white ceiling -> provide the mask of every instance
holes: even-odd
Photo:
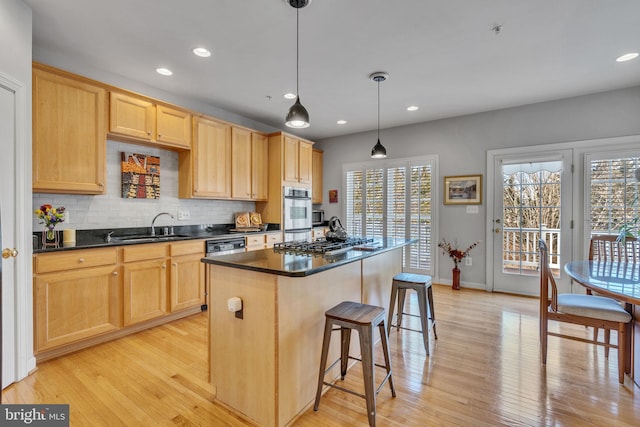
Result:
[[[377,84],[368,79],[371,72],[386,71],[390,78],[380,85],[380,107],[382,128],[640,85],[640,59],[618,64],[614,59],[625,52],[640,51],[640,0],[314,0],[300,12],[300,97],[310,115],[311,127],[293,132],[305,138],[317,139],[370,130],[377,128]],[[33,49],[67,57],[79,63],[219,107],[277,128],[285,129],[284,118],[293,101],[283,99],[283,93],[296,91],[296,10],[283,0],[23,0],[33,8]],[[191,48],[203,46],[214,52],[207,60],[192,55]],[[154,71],[161,66],[171,69],[174,76],[164,78]],[[498,36],[492,30],[497,24],[504,27]],[[405,111],[408,105],[420,106],[416,112]],[[346,125],[335,124],[338,119],[348,120]]]

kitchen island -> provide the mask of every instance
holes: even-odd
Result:
[[[209,293],[210,337],[210,379],[216,390],[216,400],[249,418],[261,426],[286,426],[312,404],[316,391],[324,325],[324,311],[343,301],[355,301],[388,308],[392,277],[401,271],[403,248],[415,241],[411,239],[379,239],[380,247],[372,251],[349,250],[332,256],[302,255],[271,249],[205,258],[207,287]],[[241,319],[228,310],[227,301],[234,297],[241,297],[243,310]],[[339,340],[332,340],[329,361],[339,357]],[[358,336],[352,334],[351,355],[359,354]],[[339,376],[339,366],[327,374],[327,379]]]

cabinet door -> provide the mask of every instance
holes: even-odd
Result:
[[[39,352],[121,328],[121,317],[119,293],[120,285],[117,267],[113,266],[106,266],[39,275],[34,280],[35,352]]]
[[[251,188],[251,133],[249,130],[233,127],[232,130],[232,163],[231,167],[232,175],[232,186],[231,197],[235,199],[252,199]]]
[[[43,70],[34,68],[32,85],[33,107],[33,116],[32,183],[34,192],[51,193],[100,194],[105,193],[106,149],[106,90],[83,81],[65,77]]]
[[[321,204],[323,201],[323,181],[322,177],[323,171],[323,153],[321,150],[313,149],[312,156],[312,203],[317,204]]]
[[[205,265],[201,261],[203,254],[185,256],[173,257],[171,261],[171,281],[170,285],[171,293],[171,310],[172,312],[188,308],[195,306],[199,306],[205,303],[205,281],[204,277],[205,271]]]
[[[252,195],[252,199],[259,201],[266,201],[268,198],[268,140],[266,135],[256,133],[252,133],[252,144],[251,171],[252,175],[251,179]]]
[[[312,184],[312,161],[313,153],[312,144],[304,141],[299,141],[299,152],[298,169],[299,167],[298,175],[300,183],[308,184]]]
[[[157,140],[158,142],[182,148],[191,149],[191,122],[192,116],[187,112],[167,107],[159,104],[156,108],[157,134]]]
[[[213,198],[229,198],[231,194],[231,126],[225,123],[198,118],[196,124],[192,154],[193,162],[193,189],[194,197]]]
[[[293,183],[298,182],[299,178],[299,141],[296,139],[285,135],[283,143],[283,181]]]
[[[167,313],[167,272],[165,259],[157,259],[155,260],[135,262],[124,264],[123,273],[124,301],[124,326],[163,316]]]
[[[155,118],[156,114],[154,104],[149,101],[120,93],[114,92],[110,92],[110,124],[109,128],[110,132],[132,137],[143,140],[151,141],[155,139],[156,130],[155,127],[156,123]]]

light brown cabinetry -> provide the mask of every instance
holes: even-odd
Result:
[[[166,252],[167,244],[134,245],[123,247],[123,293],[124,297],[123,304],[124,324],[125,326],[163,316],[167,314],[167,267]]]
[[[319,204],[323,203],[323,151],[318,149],[314,148],[312,154],[312,204]]]
[[[110,95],[110,123],[109,128],[110,134],[117,136],[124,136],[125,140],[132,138],[138,141],[145,142],[171,149],[191,149],[191,114],[186,111],[155,103],[153,100],[128,94],[112,91]]]
[[[205,279],[204,275],[205,269],[204,265],[200,260],[205,256],[203,241],[171,243],[170,248],[171,261],[170,270],[170,310],[173,312],[196,306],[200,306],[205,303]]]
[[[105,89],[96,82],[39,64],[34,63],[32,87],[33,102],[32,119],[33,134],[32,167],[33,191],[45,193],[95,194],[105,193],[107,97]]]
[[[38,255],[34,262],[34,297],[35,349],[36,353],[115,330],[121,327],[121,304],[119,271],[115,247],[105,249],[91,249]]]
[[[267,202],[258,202],[255,207],[261,214],[264,222],[281,224],[282,220],[283,186],[287,185],[308,188],[312,188],[312,160],[313,142],[304,140],[282,132],[278,132],[269,135],[268,140],[269,151],[268,189],[269,197]]]
[[[293,185],[300,184],[312,184],[312,143],[298,139],[294,137],[284,134],[279,134],[282,139],[283,171],[282,181]],[[278,138],[277,134],[274,139]]]
[[[251,177],[252,199],[259,201],[264,201],[268,199],[268,164],[269,160],[268,155],[268,140],[266,135],[252,131],[251,167]]]
[[[194,118],[194,138],[191,152],[180,152],[179,157],[179,198],[227,199],[231,197],[231,125],[227,123],[202,117]]]
[[[268,146],[266,135],[254,132],[245,128],[232,127],[232,163],[231,167],[232,179],[232,184],[231,199],[257,200],[267,200],[268,190]]]
[[[246,251],[250,251],[273,247],[275,243],[282,242],[283,238],[282,232],[278,231],[279,232],[271,232],[262,234],[250,235],[245,237],[245,245]]]

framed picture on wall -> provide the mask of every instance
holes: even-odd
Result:
[[[461,176],[444,176],[444,205],[459,205],[482,204],[482,175],[465,175]]]

